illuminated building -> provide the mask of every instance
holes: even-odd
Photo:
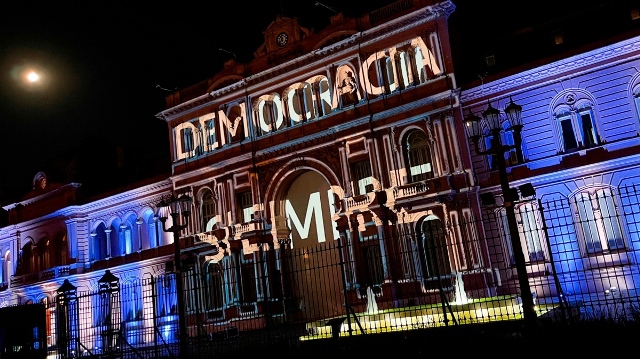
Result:
[[[625,34],[608,45],[505,76],[483,79],[482,84],[462,90],[461,99],[464,116],[478,116],[490,106],[502,110],[512,101],[522,105],[522,144],[505,153],[511,187],[514,192],[519,235],[526,259],[530,282],[539,300],[560,297],[574,303],[582,303],[598,317],[614,309],[616,315],[631,315],[630,308],[613,300],[617,298],[628,304],[636,302],[639,282],[637,261],[638,235],[637,187],[640,180],[640,162],[637,154],[640,125],[640,75],[636,67],[639,55],[636,36]],[[492,256],[491,263],[500,271],[502,280],[514,280],[513,251],[505,236],[506,228],[495,168],[496,157],[476,155],[472,150],[473,166],[481,187],[480,198],[486,200],[482,215]],[[508,121],[503,121],[500,135],[503,143],[514,145],[515,129]],[[481,149],[491,148],[493,135],[488,130],[484,120]],[[637,9],[632,9],[630,22],[637,20]]]
[[[77,184],[37,189],[21,202],[8,205],[9,225],[0,229],[0,248],[3,252],[1,306],[62,299],[62,311],[49,310],[48,326],[59,331],[48,343],[69,352],[121,350],[122,342],[140,348],[176,342],[179,310],[186,312],[189,336],[214,339],[290,321],[309,323],[363,312],[373,316],[386,310],[410,308],[411,315],[391,325],[401,329],[446,324],[448,320],[474,322],[517,317],[517,286],[498,199],[496,207],[486,201],[499,196],[491,159],[476,155],[467,138],[462,120],[470,114],[480,114],[489,103],[501,110],[511,99],[523,106],[523,154],[506,152],[512,187],[521,188],[518,209],[531,286],[539,303],[558,304],[558,280],[564,295],[582,303],[615,293],[635,291],[636,196],[612,197],[621,186],[635,184],[638,168],[638,77],[634,67],[639,55],[637,37],[460,90],[453,67],[447,20],[456,7],[453,3],[403,0],[354,20],[335,15],[329,28],[314,34],[292,18],[278,17],[264,30],[265,41],[248,65],[229,60],[216,76],[167,96],[167,108],[156,116],[168,124],[173,174],[130,190],[87,201],[76,199]],[[187,228],[181,232],[180,247],[185,289],[185,308],[177,308],[173,237],[164,233],[156,215],[156,205],[170,195],[187,195],[193,199]],[[516,310],[477,306],[467,318],[450,313],[428,314],[420,306],[443,303],[465,305],[475,300],[498,297]],[[581,198],[577,206],[539,212],[526,184],[531,182],[538,200]],[[603,212],[604,208],[631,208],[630,214]],[[510,125],[505,125],[503,142],[510,144]],[[603,235],[587,237],[590,229]]]

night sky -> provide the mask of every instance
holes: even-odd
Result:
[[[142,161],[168,157],[169,139],[166,124],[154,116],[163,109],[165,89],[183,88],[212,76],[221,69],[224,62],[234,55],[238,62],[250,62],[254,52],[264,41],[262,32],[278,14],[298,18],[301,25],[319,31],[327,25],[333,9],[342,11],[346,16],[353,16],[382,7],[394,1],[323,1],[320,5],[308,0],[282,0],[248,4],[244,2],[209,3],[205,6],[188,2],[166,3],[152,7],[130,2],[91,2],[69,1],[51,3],[11,2],[11,11],[0,12],[0,148],[3,160],[0,176],[0,205],[19,198],[31,189],[31,181],[38,170],[46,170],[56,158],[80,148],[88,152],[119,145],[126,146]],[[550,15],[543,5],[552,1],[530,2],[541,6],[525,10],[505,8],[502,1],[453,0],[457,8],[450,22],[457,27],[452,36],[458,48],[476,51],[472,44],[477,44],[482,30],[492,37],[501,36],[531,22],[544,23]],[[34,67],[43,74],[40,83],[28,85],[16,76],[26,67]],[[91,170],[96,173],[109,172],[106,164],[97,162]],[[460,71],[472,74],[477,71],[473,66],[460,65]],[[50,180],[64,182],[64,176],[58,173]],[[504,15],[514,11],[519,13],[517,20]],[[465,57],[463,50],[456,50],[453,56]],[[582,2],[569,1],[560,3],[577,4]]]

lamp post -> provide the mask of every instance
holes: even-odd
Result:
[[[57,330],[59,345],[59,350],[64,358],[68,358],[73,357],[75,353],[73,352],[77,346],[76,343],[71,342],[76,338],[73,334],[73,329],[78,327],[72,302],[77,302],[77,287],[71,284],[68,279],[65,279],[62,285],[57,290]]]
[[[481,151],[478,144],[482,134],[481,118],[470,112],[468,116],[463,119],[467,135],[473,144],[475,152],[481,155],[492,155],[499,173],[500,184],[504,202],[503,206],[505,210],[510,240],[513,248],[520,290],[525,325],[532,329],[538,321],[532,293],[530,287],[524,254],[520,240],[512,193],[509,184],[504,155],[507,151],[515,149],[519,163],[523,163],[521,130],[523,126],[521,117],[522,107],[511,100],[505,108],[504,112],[512,127],[514,138],[514,145],[503,145],[500,135],[503,121],[500,111],[489,104],[487,109],[482,114],[492,138],[492,147]]]
[[[185,312],[184,299],[184,292],[181,272],[182,268],[180,257],[181,248],[180,247],[180,232],[188,227],[189,218],[191,213],[191,208],[192,198],[185,194],[183,194],[177,198],[172,195],[169,201],[161,200],[157,205],[158,211],[157,215],[162,224],[163,231],[173,233],[174,241],[174,269],[176,284],[179,327],[179,342],[180,350],[179,357],[184,359],[188,357],[188,339]],[[172,225],[167,229],[166,222],[170,215],[172,219]]]
[[[108,270],[106,270],[104,275],[98,280],[99,290],[99,294],[102,302],[100,303],[102,312],[105,316],[102,324],[106,329],[102,332],[103,340],[103,351],[107,353],[113,353],[119,349],[115,341],[117,334],[114,330],[113,305],[115,300],[117,300],[116,296],[119,291],[119,279]]]

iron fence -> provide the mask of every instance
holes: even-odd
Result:
[[[510,238],[502,209],[497,206],[484,209],[481,220],[465,212],[442,219],[427,217],[417,226],[398,224],[396,235],[386,237],[373,232],[353,238],[343,234],[338,239],[311,246],[291,246],[291,242],[261,243],[229,256],[199,257],[182,272],[190,358],[204,358],[213,355],[226,355],[279,343],[294,347],[318,340],[476,324],[516,321],[522,318],[518,281]],[[569,198],[554,194],[518,203],[516,210],[519,232],[539,319],[564,322],[604,318],[615,320],[637,320],[639,299],[637,291],[640,209],[636,187],[616,189],[598,189]],[[93,292],[59,296],[50,306],[49,353],[63,358],[81,356],[132,358],[172,358],[178,355],[178,316],[174,273],[160,276],[120,282]]]

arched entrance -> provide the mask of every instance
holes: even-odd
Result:
[[[298,174],[290,183],[287,190],[281,192],[283,195],[280,215],[284,216],[289,229],[291,242],[287,249],[282,252],[281,263],[283,267],[283,275],[285,296],[290,298],[290,303],[295,303],[295,310],[307,320],[331,317],[344,314],[343,306],[344,300],[342,294],[341,267],[338,242],[338,235],[333,218],[334,210],[334,196],[328,181],[317,172],[309,170]]]

